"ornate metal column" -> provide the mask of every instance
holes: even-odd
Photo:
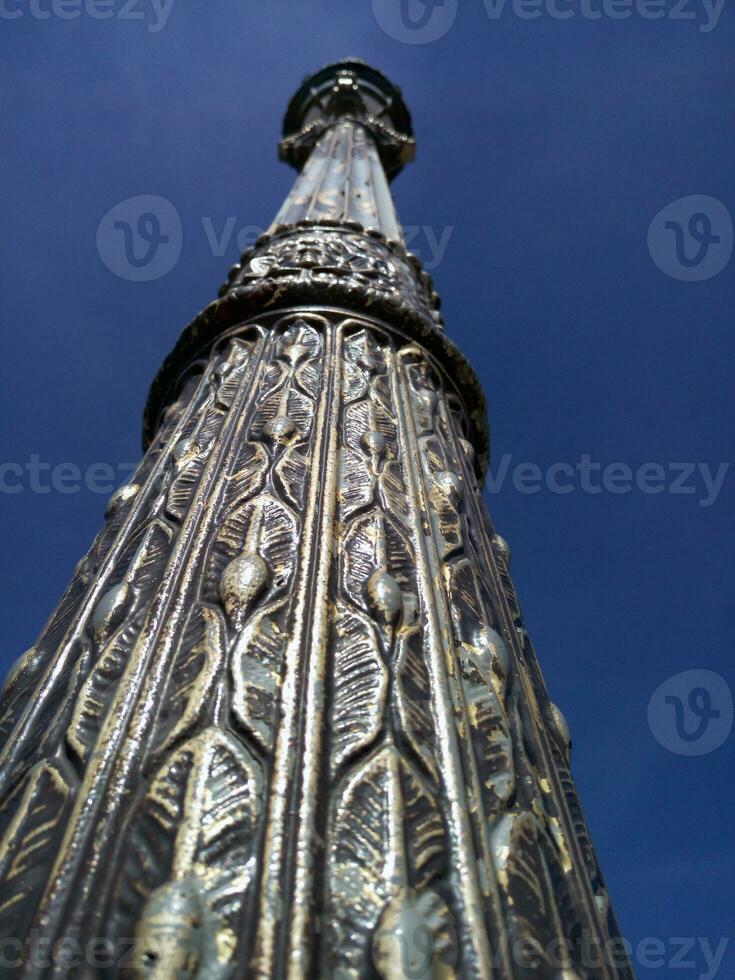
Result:
[[[136,474],[109,502],[105,523],[36,645],[19,660],[2,700],[0,923],[7,975],[177,978],[290,977],[622,978],[631,976],[625,957],[609,941],[617,934],[569,772],[569,738],[563,717],[547,696],[509,575],[507,544],[494,533],[478,491],[488,454],[484,399],[471,368],[444,333],[429,278],[405,251],[387,182],[414,154],[410,119],[399,93],[383,76],[359,62],[327,67],[304,83],[287,110],[281,156],[302,171],[271,228],[231,271],[219,297],[188,326],[155,380],[146,414],[146,453]]]

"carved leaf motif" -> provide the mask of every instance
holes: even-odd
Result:
[[[166,513],[178,521],[182,520],[188,510],[206,464],[208,451],[223,423],[226,414],[219,408],[206,407],[196,420],[196,424],[185,439],[181,439],[174,447],[174,456],[177,460],[174,479],[167,495],[166,504]]]
[[[105,525],[97,536],[86,559],[82,561],[75,571],[75,583],[78,575],[82,580],[91,578],[91,574],[99,569],[116,539],[130,515],[131,510],[139,503],[141,491],[145,497],[151,492],[155,492],[153,484],[143,489],[161,454],[161,450],[151,448],[129,481],[116,489],[108,500],[105,512]]]
[[[26,936],[29,923],[57,852],[71,789],[60,767],[54,762],[40,763],[29,773],[16,810],[6,828],[0,844],[0,937],[17,939]],[[11,807],[14,801],[10,797],[5,806]]]
[[[528,960],[527,969],[543,980],[556,980],[561,976],[570,980],[580,980],[569,953],[571,935],[565,937],[562,927],[562,918],[558,900],[563,898],[564,884],[560,876],[556,883],[556,891],[550,875],[548,841],[536,817],[529,812],[505,814],[492,836],[500,882],[507,901],[507,918],[511,942]]]
[[[531,727],[528,717],[528,705],[511,695],[508,700],[509,713],[515,733],[515,750],[518,760],[518,768],[524,772],[526,778],[518,781],[518,789],[525,811],[535,814],[539,817],[539,833],[542,824],[546,831],[540,839],[547,845],[548,869],[554,880],[558,906],[568,935],[574,935],[578,929],[577,918],[566,880],[573,867],[573,862],[566,833],[557,816],[552,813],[555,804],[549,781],[549,775],[531,743]],[[584,852],[588,836],[586,830],[578,840]],[[597,877],[596,869],[592,876],[593,886]],[[595,868],[594,855],[590,854],[593,864]],[[577,802],[577,814],[581,817]]]
[[[205,466],[206,458],[203,454],[188,461],[178,473],[169,490],[166,501],[166,511],[167,515],[179,521],[183,519],[188,510]]]
[[[400,520],[404,527],[410,528],[410,513],[408,496],[400,463],[398,460],[388,460],[385,464],[378,480],[381,504],[386,511]]]
[[[217,404],[225,409],[230,407],[240,385],[252,350],[252,345],[243,343],[242,341],[233,340],[226,356],[216,368],[221,378],[216,395]]]
[[[138,503],[141,490],[144,496],[156,492],[160,485],[161,474],[160,470],[155,479],[151,479],[152,472],[159,464],[163,456],[168,454],[168,449],[177,426],[181,423],[182,417],[186,412],[187,424],[196,418],[195,408],[203,401],[203,393],[197,391],[198,381],[193,381],[186,401],[181,401],[181,397],[164,412],[158,432],[142,458],[125,483],[117,487],[108,499],[105,511],[105,525],[94,543],[94,555],[97,566],[128,516],[133,504]],[[192,398],[192,405],[187,404]],[[195,391],[198,397],[194,400]]]
[[[67,741],[82,760],[86,757],[86,753],[96,739],[118,682],[124,672],[128,658],[138,636],[145,613],[145,601],[159,582],[169,551],[171,528],[155,519],[135,541],[135,551],[124,572],[124,578],[101,598],[92,614],[90,626],[93,640],[102,648],[93,667],[76,700]]]
[[[362,439],[364,435],[371,427],[369,416],[368,402],[363,399],[346,407],[344,411],[344,426],[342,435],[344,443],[357,453],[363,454]]]
[[[282,391],[286,384],[290,375],[289,367],[287,363],[276,361],[272,361],[265,364],[262,374],[258,392],[259,398],[265,398],[276,391]]]
[[[362,329],[350,336],[347,341],[345,347],[346,360],[350,363],[355,363],[364,371],[383,371],[385,368],[382,347],[371,330]],[[358,258],[363,255],[362,250],[359,245],[356,250]]]
[[[434,484],[431,488],[429,494],[432,512],[432,524],[434,529],[436,542],[440,557],[445,560],[462,547],[462,539],[459,515],[457,509],[441,489]]]
[[[120,626],[102,650],[91,672],[84,683],[75,704],[67,737],[68,744],[81,760],[85,759],[88,751],[94,746],[119,680],[123,675],[128,659],[138,637],[144,613],[140,612]]]
[[[380,433],[391,447],[395,446],[396,438],[396,430],[395,423],[382,406],[376,403],[371,406],[364,400],[348,406],[345,410],[344,417],[344,442],[357,453],[365,454],[365,449],[363,440],[366,433],[372,431]]]
[[[230,370],[224,377],[217,389],[216,398],[217,405],[225,409],[230,408],[241,383],[244,370],[244,366]]]
[[[297,447],[290,447],[284,451],[274,468],[275,481],[278,489],[289,503],[298,511],[303,510],[308,466],[307,460]]]
[[[44,654],[37,648],[31,648],[15,666],[8,679],[0,701],[3,712],[0,718],[0,743],[4,750],[0,775],[7,785],[14,785],[39,760],[52,753],[67,728],[82,681],[89,669],[90,645],[86,638],[73,641],[63,667],[57,669],[52,683],[46,683],[44,688],[39,688],[50,662],[56,653]],[[13,736],[15,728],[28,707],[35,712]]]
[[[221,410],[217,408],[210,408],[205,410],[194,430],[190,438],[194,440],[200,452],[203,452],[208,449],[214,440],[221,427],[225,417],[225,413]]]
[[[446,456],[438,439],[434,437],[419,440],[424,471],[428,479],[428,491],[434,535],[441,558],[445,559],[462,546],[462,538],[458,505],[463,486],[458,476],[450,469]]]
[[[41,641],[44,648],[52,649],[58,646],[67,630],[87,590],[88,580],[85,574],[84,563],[80,563],[77,573],[64,594],[41,636]]]
[[[455,635],[462,687],[467,711],[470,733],[474,746],[486,816],[499,814],[510,799],[515,786],[513,742],[504,697],[510,666],[510,655],[504,642],[488,625],[480,603],[476,581],[471,563],[465,559],[450,566],[445,572]]]
[[[497,557],[497,567],[503,591],[509,605],[512,615],[516,618],[520,617],[520,607],[516,591],[507,566],[507,561],[504,556]],[[543,689],[543,682],[541,682],[541,689]]]
[[[156,758],[189,733],[192,727],[207,708],[212,691],[225,662],[227,637],[224,619],[219,610],[199,605],[194,608],[182,636],[158,714],[152,755]]]
[[[313,398],[316,398],[319,392],[322,375],[322,370],[320,362],[312,359],[308,361],[297,369],[295,373],[295,379],[301,390]]]
[[[5,741],[13,729],[30,697],[48,665],[52,654],[35,645],[27,650],[14,664],[5,681],[0,698],[0,745],[4,745]]]
[[[417,434],[420,436],[434,432],[434,414],[436,409],[437,397],[436,392],[427,388],[421,387],[410,389],[409,398]]]
[[[455,639],[463,649],[482,657],[486,664],[486,672],[492,687],[502,695],[507,685],[511,669],[511,654],[501,637],[489,626],[482,598],[483,592],[473,564],[466,558],[445,567],[444,576],[449,597]]]
[[[135,552],[125,571],[123,582],[130,588],[138,599],[158,584],[169,551],[169,547],[173,531],[164,521],[154,520],[145,529],[135,542]]]
[[[380,656],[378,643],[372,624],[362,615],[345,607],[339,603],[333,623],[334,685],[332,724],[332,772],[373,740],[381,730],[388,676]]]
[[[363,371],[358,368],[352,362],[347,362],[344,369],[343,388],[343,393],[346,404],[355,400],[355,399],[363,397],[367,390],[367,380]]]
[[[267,425],[278,417],[286,417],[292,421],[301,436],[305,436],[310,432],[314,414],[314,404],[312,399],[303,394],[294,387],[290,387],[286,390],[275,392],[264,400],[260,406],[252,425],[252,436],[257,439],[262,438]]]
[[[417,774],[392,746],[387,745],[344,781],[333,811],[328,859],[329,891],[325,913],[327,960],[336,975],[360,977],[361,965],[370,954],[373,932],[379,924],[385,905],[410,889],[421,892],[441,869],[441,860],[445,846],[445,829],[435,800]]]
[[[365,596],[366,583],[376,569],[383,568],[388,570],[402,590],[415,592],[415,574],[410,547],[396,525],[378,509],[354,520],[346,536],[343,554],[343,580],[345,592],[356,605],[369,611]]]
[[[389,417],[394,417],[394,412],[387,375],[380,375],[373,380],[370,388],[371,392],[371,396],[377,404],[381,405],[386,411]]]
[[[434,749],[436,723],[432,714],[431,689],[425,653],[421,640],[421,632],[417,626],[399,629],[397,644],[395,698],[402,734],[432,776],[437,777]]]
[[[434,478],[438,472],[447,470],[449,465],[444,447],[439,439],[435,435],[421,439],[421,444],[424,468],[426,475],[430,478]]]
[[[262,444],[247,442],[239,447],[237,459],[232,472],[226,477],[223,506],[227,507],[234,505],[262,489],[264,482],[268,464],[268,455]]]
[[[369,505],[373,497],[375,480],[368,466],[364,457],[343,448],[339,453],[338,486],[340,516],[345,519],[355,512]]]
[[[178,749],[160,769],[142,803],[132,828],[116,903],[113,930],[120,936],[130,936],[134,922],[139,958],[134,965],[146,976],[156,969],[168,971],[160,975],[220,978],[231,975],[240,929],[240,918],[254,875],[254,842],[262,807],[262,774],[260,765],[238,740],[221,730],[210,728]],[[190,971],[178,974],[174,968]]]
[[[258,554],[266,566],[271,597],[280,592],[291,579],[295,569],[297,536],[297,520],[286,505],[268,493],[263,493],[254,500],[240,506],[231,511],[223,522],[216,539],[208,562],[205,590],[207,600],[213,603],[219,602],[219,587],[225,567],[243,553]]]
[[[274,737],[277,705],[286,643],[288,639],[286,620],[288,605],[287,600],[281,600],[253,616],[236,643],[232,656],[233,692],[233,714],[262,749],[268,751],[272,746]]]
[[[308,355],[313,357],[321,350],[322,342],[321,334],[311,322],[301,317],[291,322],[279,340],[277,347],[278,356],[285,357],[294,363]],[[318,323],[321,325],[325,322],[319,317]]]

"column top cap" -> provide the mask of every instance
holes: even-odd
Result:
[[[300,170],[316,142],[325,130],[339,120],[350,119],[359,122],[369,130],[376,142],[387,175],[392,178],[415,156],[415,145],[410,115],[399,89],[380,72],[359,59],[348,59],[327,66],[306,78],[289,103],[283,122],[283,137],[279,145],[279,158]]]

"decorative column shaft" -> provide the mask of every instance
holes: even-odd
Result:
[[[356,61],[326,68],[305,83],[288,110],[280,155],[302,171],[270,230],[241,258],[219,296],[185,331],[154,383],[145,421],[148,448],[136,474],[109,502],[104,526],[38,641],[14,667],[1,702],[0,927],[12,974],[27,977],[134,976],[152,978],[310,977],[625,978],[633,975],[613,940],[617,932],[569,773],[569,736],[562,716],[546,693],[508,572],[508,550],[491,525],[479,494],[488,451],[484,401],[472,369],[444,333],[430,280],[404,248],[387,181],[413,156],[410,119],[397,90],[380,74]]]

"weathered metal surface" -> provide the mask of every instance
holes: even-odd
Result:
[[[624,958],[599,955],[616,931],[568,769],[569,737],[563,717],[545,691],[508,572],[508,548],[493,529],[480,497],[476,448],[486,449],[469,368],[442,333],[431,288],[390,230],[395,220],[379,181],[361,186],[382,196],[372,235],[341,219],[340,194],[330,196],[322,222],[279,226],[242,259],[218,303],[192,326],[165,369],[148,421],[152,441],[134,477],[110,499],[104,526],[36,645],[20,660],[6,686],[1,706],[0,929],[20,976],[130,976],[160,978],[313,977],[622,978],[632,976]],[[360,154],[378,134],[360,119],[346,120],[334,140],[328,125],[320,131],[334,151],[350,126]]]

